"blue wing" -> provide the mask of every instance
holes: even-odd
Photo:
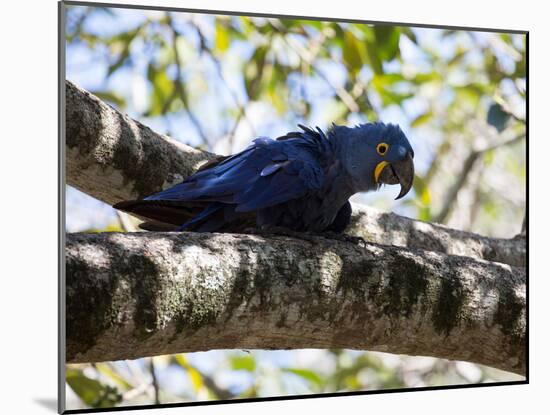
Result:
[[[235,212],[248,212],[268,207],[303,196],[309,192],[320,189],[324,180],[324,173],[318,162],[308,147],[303,145],[301,141],[293,139],[278,141],[267,138],[258,138],[245,150],[224,160],[212,167],[198,172],[179,184],[143,199],[153,201],[190,202],[219,202],[236,205]]]

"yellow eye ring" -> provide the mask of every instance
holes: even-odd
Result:
[[[383,156],[384,155],[387,153],[389,147],[388,144],[384,143],[379,143],[376,147],[378,154]]]

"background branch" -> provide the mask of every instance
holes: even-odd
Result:
[[[172,33],[172,47],[176,69],[176,77],[174,81],[174,93],[178,94],[188,116],[198,133],[203,143],[211,147],[210,141],[203,128],[200,122],[192,110],[191,110],[183,84],[183,74],[181,62],[177,46],[177,42],[179,35],[172,23],[171,14],[167,12],[166,15],[169,27]]]
[[[224,74],[223,67],[214,50],[210,48],[202,32],[197,24],[191,19],[189,19],[189,23],[195,28],[197,34],[201,40],[200,42],[201,48],[201,53],[206,52],[209,56],[216,69],[217,74],[222,84],[228,92],[232,99],[235,106],[238,110],[237,116],[233,126],[228,136],[230,141],[231,149],[233,144],[234,138],[237,128],[242,120],[246,121],[248,126],[254,135],[256,134],[254,125],[249,119],[246,114],[246,104],[242,104],[237,94],[230,86],[229,81]]]
[[[152,384],[154,391],[154,401],[156,405],[160,405],[159,388],[158,381],[156,373],[155,363],[153,357],[151,357],[150,360],[150,371],[152,379]]]
[[[464,161],[462,171],[455,183],[448,192],[443,206],[438,214],[434,219],[435,222],[444,223],[448,220],[450,214],[457,199],[459,193],[466,183],[470,173],[476,163],[484,153],[497,149],[497,148],[515,144],[517,142],[525,138],[525,134],[521,134],[513,138],[500,143],[496,143],[477,150],[474,149]]]
[[[292,40],[292,38],[284,37],[284,41],[296,52],[302,61],[306,62],[325,83],[331,87],[350,112],[359,112],[359,107],[353,96],[344,88],[333,83],[315,63],[314,59],[316,51],[315,47],[312,51],[308,51]],[[322,37],[319,44],[323,41],[324,37]]]

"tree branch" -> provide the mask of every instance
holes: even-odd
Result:
[[[66,169],[67,183],[90,195],[111,205],[119,201],[141,198],[177,183],[192,173],[205,162],[214,158],[214,154],[197,150],[158,133],[114,109],[90,93],[67,80],[66,87]],[[516,266],[525,266],[525,238],[506,239],[490,238],[437,225],[422,222],[390,213],[385,213],[360,205],[354,205],[354,214],[349,233],[363,237],[371,242],[383,244],[390,244],[417,249],[431,250],[449,254],[461,255],[501,262]]]
[[[473,233],[450,228],[443,225],[416,220],[392,213],[385,213],[363,205],[353,204],[354,213],[350,227],[347,233],[361,237],[373,243],[406,247],[410,249],[434,251],[447,254],[464,256],[521,267],[526,267],[526,242],[524,233],[510,239],[502,238],[491,238]]]
[[[66,80],[66,175],[68,184],[106,203],[111,204],[124,200],[144,197],[154,192],[177,183],[194,172],[203,163],[214,158],[213,154],[204,151],[200,151],[153,131],[148,127],[109,106],[94,95]]]
[[[249,235],[184,233],[104,233],[100,234],[68,234],[66,247],[67,287],[67,361],[71,363],[128,359],[154,355],[218,349],[348,348],[471,361],[522,374],[525,370],[525,269],[464,257],[371,244],[361,247],[320,237],[314,242],[279,236],[267,238]]]
[[[174,81],[174,93],[179,95],[181,101],[191,122],[192,123],[204,144],[211,146],[210,141],[199,120],[190,108],[188,101],[187,94],[184,88],[183,79],[183,73],[182,66],[177,45],[179,34],[174,27],[170,12],[165,12],[168,26],[172,34],[172,48],[176,70],[176,77]]]
[[[448,192],[440,212],[438,214],[434,219],[435,222],[444,223],[448,221],[452,210],[457,200],[457,196],[466,183],[469,175],[473,169],[475,164],[483,154],[489,151],[492,151],[500,147],[512,145],[526,137],[523,133],[514,138],[498,143],[486,146],[485,148],[472,150],[471,152],[464,162],[461,173],[454,184]]]

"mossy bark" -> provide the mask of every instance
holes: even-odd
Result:
[[[67,361],[71,363],[119,360],[164,354],[219,349],[347,348],[471,361],[521,374],[525,373],[525,269],[467,257],[372,244],[361,247],[320,237],[308,241],[279,236],[270,238],[249,235],[180,233],[105,233],[101,234],[68,234],[66,250],[67,308]]]

